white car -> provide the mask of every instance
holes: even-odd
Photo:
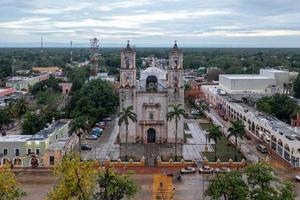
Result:
[[[300,175],[296,175],[295,178],[296,181],[300,182]]]
[[[186,167],[184,168],[183,168],[179,171],[183,174],[195,173],[196,171],[197,170],[193,167]]]
[[[202,166],[204,167],[200,167],[199,170],[200,173],[213,173],[214,169],[208,166]]]
[[[227,173],[231,171],[230,168],[224,167],[220,167],[222,168],[215,168],[214,172],[217,173]]]

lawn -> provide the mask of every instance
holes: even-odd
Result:
[[[203,130],[207,130],[212,124],[213,123],[199,123],[199,125]]]
[[[222,161],[229,161],[230,157],[234,162],[235,154],[235,147],[229,142],[225,136],[222,136],[221,140],[218,141],[217,146],[217,158],[221,160]],[[214,152],[202,152],[202,155],[208,159],[210,161],[214,161],[215,157],[214,158],[215,154]],[[239,152],[238,151],[237,157],[238,161],[240,161],[246,158]],[[213,147],[214,149],[214,145],[212,145]]]

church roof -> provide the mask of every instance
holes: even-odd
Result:
[[[153,66],[151,67],[149,67],[141,72],[141,76],[140,78],[141,80],[145,79],[143,80],[147,79],[148,76],[153,75],[157,77],[158,79],[162,79],[165,80],[166,78],[167,72],[163,70]]]

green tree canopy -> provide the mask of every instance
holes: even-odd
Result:
[[[276,94],[270,97],[264,97],[257,101],[256,106],[258,110],[264,112],[273,116],[281,120],[286,122],[290,122],[290,120],[296,113],[299,109],[299,107],[294,99],[292,99],[288,96],[284,94]]]
[[[94,188],[95,190],[97,171],[97,166],[94,161],[88,161],[80,162],[80,156],[74,152],[70,152],[64,156],[59,164],[55,166],[54,174],[58,177],[58,182],[50,193],[48,193],[47,198],[49,200],[70,200],[74,199],[79,200],[88,200],[92,199]]]
[[[48,89],[61,94],[62,90],[61,86],[59,86],[59,80],[54,77],[55,76],[50,75],[49,79],[41,81],[35,84],[31,89],[31,93],[34,95],[36,95],[38,92],[48,90]]]
[[[242,177],[238,172],[232,172],[225,174],[221,174],[213,177],[213,178],[210,182],[208,187],[204,195],[209,196],[214,200],[222,199],[222,197],[227,200],[243,200],[247,199],[248,194],[249,190],[247,184]]]
[[[114,173],[112,170],[108,169],[105,170],[100,172],[98,176],[97,183],[99,187],[99,189],[94,196],[94,200],[121,200],[125,198],[128,199],[132,198],[140,189],[139,185],[138,185],[133,181],[130,179],[128,175],[122,174],[122,175]]]
[[[0,169],[0,200],[18,200],[26,194],[19,188],[19,184],[16,179],[14,173],[10,170],[10,166],[9,165],[5,165],[1,168]]]
[[[293,84],[294,96],[298,98],[300,98],[300,73],[299,73]]]

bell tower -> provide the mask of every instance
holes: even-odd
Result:
[[[128,88],[135,87],[136,81],[136,69],[135,62],[136,54],[135,49],[130,46],[129,41],[127,41],[127,45],[126,48],[123,49],[121,53],[121,60],[120,79],[120,86],[124,88]]]
[[[175,41],[173,48],[170,49],[169,54],[169,61],[168,80],[168,87],[171,88],[178,89],[183,87],[183,54],[179,48],[178,49],[177,41]]]
[[[179,48],[178,49],[177,41],[175,41],[174,44],[173,48],[170,49],[169,54],[169,66],[167,79],[168,85],[168,105],[172,104],[175,105],[181,104],[183,108],[184,104],[184,95],[183,74],[183,54]],[[175,132],[174,134],[175,126],[175,121],[171,121],[169,122],[168,123],[168,133],[169,135],[168,142],[174,143],[175,141]],[[178,134],[177,138],[177,142],[179,145],[179,149],[182,153],[182,150],[183,134]],[[183,133],[183,128],[184,120],[182,116],[178,124],[178,133]],[[168,108],[168,111],[170,111],[170,108]]]
[[[133,106],[133,112],[137,113],[136,112],[136,62],[135,64],[136,53],[135,49],[131,47],[129,41],[127,41],[127,45],[126,46],[121,52],[121,56],[120,77],[120,86],[119,93],[120,109],[126,108],[129,106]],[[130,133],[131,133],[129,137],[128,138],[128,142],[130,143],[134,143],[135,141],[136,135],[136,124],[131,121],[130,120],[128,128]],[[126,129],[125,124],[122,124],[120,128],[120,133],[119,131],[121,142],[122,143],[124,143],[125,139]]]

